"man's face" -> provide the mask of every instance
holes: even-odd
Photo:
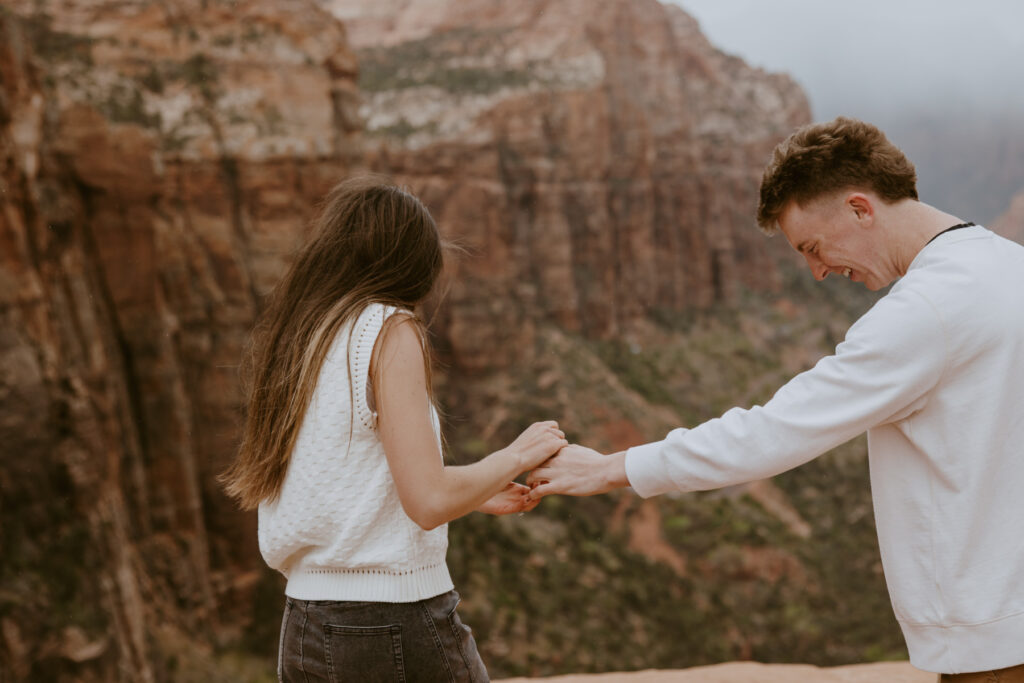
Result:
[[[792,200],[785,208],[779,218],[779,227],[793,248],[803,255],[815,278],[820,281],[832,273],[846,277],[852,281],[861,282],[870,290],[880,290],[898,277],[898,273],[891,273],[877,230],[873,230],[873,213],[870,200],[860,193],[841,193],[813,200],[802,207]]]

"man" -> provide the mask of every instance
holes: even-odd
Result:
[[[734,409],[693,429],[675,429],[663,440],[607,456],[579,446],[570,446],[529,475],[534,498],[550,494],[590,495],[629,485],[644,498],[670,491],[708,490],[772,476],[801,464],[867,430],[872,487],[882,559],[891,599],[915,667],[943,674],[939,680],[1024,681],[1024,300],[1024,247],[918,201],[914,166],[873,125],[840,117],[832,122],[804,127],[778,146],[762,180],[758,224],[769,234],[780,229],[820,281],[833,272],[877,290],[899,280],[851,329],[833,354],[785,384],[766,405]]]

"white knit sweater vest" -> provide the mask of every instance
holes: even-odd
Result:
[[[354,323],[340,328],[325,360],[293,450],[279,499],[259,505],[259,545],[266,563],[288,577],[286,595],[299,599],[392,602],[410,602],[438,595],[453,588],[446,564],[447,524],[426,532],[404,513],[376,428],[376,414],[367,403],[369,365],[373,347],[385,320],[398,309],[371,303]]]

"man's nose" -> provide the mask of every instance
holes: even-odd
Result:
[[[828,267],[822,262],[811,254],[805,254],[804,256],[813,275],[817,281],[821,281],[825,279],[829,273]]]

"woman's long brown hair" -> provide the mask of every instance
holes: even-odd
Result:
[[[428,211],[416,197],[377,176],[364,176],[344,181],[331,190],[312,226],[311,236],[268,299],[267,305],[254,330],[250,350],[243,362],[243,377],[248,409],[239,452],[232,466],[219,478],[228,494],[235,498],[243,509],[253,509],[265,500],[274,501],[280,493],[292,451],[322,365],[338,330],[375,302],[411,310],[426,298],[443,268],[443,250],[439,232]],[[430,369],[423,323],[414,318],[424,342],[425,366],[430,387]]]

